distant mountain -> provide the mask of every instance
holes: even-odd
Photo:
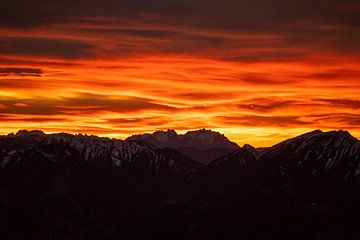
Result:
[[[134,136],[124,141],[93,136],[64,134],[46,134],[40,131],[24,131],[0,137],[0,236],[5,239],[115,239],[127,237],[136,237],[134,233],[178,232],[204,238],[220,233],[234,234],[240,238],[271,239],[360,239],[358,228],[360,221],[360,142],[346,131],[323,132],[318,130],[287,140],[268,148],[257,149],[247,144],[240,148],[220,134],[209,130],[201,130],[179,135],[173,130]],[[223,148],[229,150],[228,154],[219,156],[205,166],[183,153],[184,149],[195,149],[200,152]]]
[[[213,160],[221,156],[223,156],[239,148],[239,147],[236,143],[232,142],[228,139],[222,134],[209,130],[202,129],[195,131],[190,131],[184,134],[177,134],[174,130],[162,131],[158,131],[151,134],[133,135],[126,140],[143,141],[157,148],[169,148],[174,149],[181,152],[189,157],[202,163],[206,165]]]

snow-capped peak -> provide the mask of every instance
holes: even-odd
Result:
[[[97,164],[106,165],[109,163],[116,168],[126,166],[137,166],[141,161],[145,168],[151,169],[157,172],[164,168],[168,171],[187,173],[192,166],[178,159],[174,159],[164,154],[157,151],[151,147],[145,144],[132,141],[127,141],[93,136],[75,135],[62,133],[56,134],[46,134],[36,131],[32,132],[22,131],[16,135],[0,136],[0,166],[4,167],[11,162],[19,162],[25,157],[30,157],[36,153],[42,155],[42,157],[55,162],[60,162],[76,160],[91,164]]]

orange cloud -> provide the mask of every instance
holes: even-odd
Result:
[[[50,132],[77,132],[124,138],[131,134],[171,128],[183,131],[201,128],[212,128],[222,132],[239,143],[247,142],[259,146],[270,145],[283,139],[315,128],[328,129],[349,128],[353,134],[360,137],[360,81],[360,55],[358,27],[350,18],[358,9],[352,2],[339,6],[331,1],[323,12],[320,3],[313,3],[311,7],[302,1],[296,1],[290,7],[273,0],[280,12],[272,12],[276,8],[264,6],[262,15],[256,20],[248,13],[256,7],[244,0],[242,4],[212,1],[208,4],[215,8],[194,6],[183,3],[154,6],[139,0],[145,7],[130,3],[126,11],[120,10],[121,3],[112,3],[117,11],[106,5],[101,13],[93,12],[89,13],[79,4],[64,14],[63,9],[46,5],[33,11],[47,10],[47,14],[26,14],[16,22],[13,15],[0,15],[4,23],[0,27],[0,124],[1,134],[22,129],[38,129]],[[299,16],[299,8],[308,14]],[[84,14],[80,16],[74,13],[81,10]],[[220,17],[215,22],[213,15]]]

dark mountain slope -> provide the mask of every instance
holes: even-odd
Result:
[[[338,131],[328,132],[314,131],[286,141],[269,148],[260,155],[264,165],[273,168],[272,173],[274,177],[285,178],[293,178],[297,176],[304,178],[305,176],[328,175],[344,180],[354,180],[360,175],[360,144],[358,140],[345,131]]]
[[[153,223],[146,220],[147,216],[151,216],[160,210],[165,199],[173,199],[184,198],[181,194],[191,175],[198,170],[198,163],[189,159],[185,161],[166,155],[166,151],[161,152],[148,146],[131,141],[124,141],[80,135],[58,134],[47,135],[41,132],[30,132],[22,131],[17,134],[0,137],[0,222],[9,239],[28,239],[32,237],[40,239],[66,239],[67,234],[73,239],[86,239],[106,234],[108,228],[120,231],[128,231],[146,229]]]
[[[210,163],[201,182],[211,183],[206,194],[202,193],[202,197],[192,206],[193,215],[188,219],[195,218],[198,228],[205,231],[210,226],[216,226],[220,232],[237,232],[240,236],[251,237],[257,236],[262,239],[343,239],[358,239],[359,235],[357,228],[360,223],[360,189],[358,175],[360,160],[360,154],[359,141],[344,131],[323,132],[315,131],[283,142],[265,150],[259,155],[247,146],[223,158],[218,159]]]
[[[128,140],[124,141],[90,136],[62,134],[47,135],[38,131],[31,132],[21,131],[17,135],[0,136],[0,235],[5,239],[110,239],[128,238],[128,234],[162,232],[174,236],[174,232],[191,235],[198,239],[230,232],[243,239],[359,239],[358,228],[360,221],[360,186],[359,177],[360,152],[359,141],[344,131],[323,132],[314,131],[258,151],[250,145],[246,145],[212,161],[206,168],[177,150],[170,148],[156,148],[141,140]],[[212,141],[204,140],[197,148],[204,150]]]

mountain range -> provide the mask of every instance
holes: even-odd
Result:
[[[359,239],[358,227],[360,223],[360,142],[346,131],[323,132],[318,130],[301,135],[267,148],[256,148],[247,144],[241,147],[227,139],[223,134],[202,129],[178,135],[174,130],[159,131],[152,134],[134,135],[125,140],[110,139],[84,135],[58,134],[46,134],[40,131],[23,131],[0,137],[0,234],[7,239],[114,239],[141,233],[181,233],[197,239],[219,233],[231,233],[243,238],[262,239]]]

